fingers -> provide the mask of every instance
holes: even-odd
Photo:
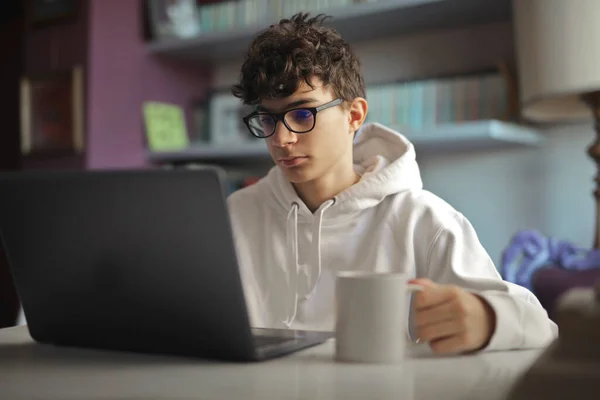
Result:
[[[436,286],[425,286],[424,290],[415,294],[415,301],[414,306],[417,311],[421,311],[437,307],[446,303],[451,302],[459,297],[459,293],[458,288],[451,286],[434,285]]]
[[[462,333],[464,328],[462,325],[455,320],[451,320],[429,325],[418,329],[418,336],[421,341],[429,342],[433,342],[444,339],[452,337],[458,335]]]
[[[462,307],[455,301],[448,301],[437,306],[419,310],[416,311],[415,322],[420,340],[429,342],[455,335],[460,334],[465,330],[464,320],[460,311]]]
[[[415,314],[415,324],[417,328],[422,328],[430,325],[434,325],[443,322],[455,320],[461,318],[461,307],[454,301],[449,301],[434,307],[418,310]]]
[[[431,286],[436,284],[431,280],[428,278],[415,278],[410,280],[409,279],[409,283],[419,284],[420,285],[427,286]]]
[[[428,342],[435,353],[442,354],[457,353],[481,349],[488,343],[495,328],[495,315],[491,307],[485,305],[485,300],[471,293],[457,291],[457,297],[447,303],[415,311],[415,322],[420,340]]]
[[[437,340],[431,341],[429,344],[433,351],[438,354],[454,354],[462,352],[466,350],[464,335],[455,335],[451,336]]]
[[[428,342],[435,353],[440,354],[458,353],[477,350],[486,346],[495,331],[496,318],[495,312],[484,298],[453,285],[443,285],[437,284],[427,279],[415,279],[410,282],[422,286],[423,291],[415,293],[413,305],[415,316],[415,322],[419,339],[424,342]]]

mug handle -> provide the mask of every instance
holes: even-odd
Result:
[[[412,292],[423,291],[424,289],[425,288],[421,285],[415,284],[408,284],[407,287],[407,292]],[[420,338],[418,338],[413,342],[417,344],[420,343]],[[410,339],[410,335],[408,332],[408,326],[407,329],[407,334]]]

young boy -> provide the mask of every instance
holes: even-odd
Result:
[[[411,331],[416,341],[427,342],[437,354],[546,346],[557,334],[557,328],[533,294],[522,287],[503,281],[467,219],[441,199],[423,189],[413,146],[404,136],[378,124],[362,125],[368,109],[359,61],[336,31],[322,26],[322,17],[309,18],[307,14],[298,14],[271,27],[255,38],[249,50],[232,94],[257,108],[244,121],[253,135],[263,138],[276,165],[265,178],[254,185],[233,193],[228,201],[244,287],[252,325],[258,327],[334,330],[334,287],[336,272],[342,270],[359,270],[379,272],[404,272],[426,288],[415,296]]]

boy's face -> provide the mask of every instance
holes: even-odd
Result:
[[[364,119],[364,115],[357,117],[357,111],[355,106],[342,103],[339,105],[326,108],[316,113],[313,129],[306,133],[296,133],[289,130],[280,120],[276,124],[274,134],[266,139],[268,148],[271,156],[275,162],[282,170],[291,183],[303,183],[317,179],[334,169],[344,159],[351,158],[353,135]],[[330,87],[325,87],[320,79],[315,78],[311,80],[314,90],[303,80],[295,93],[285,98],[270,99],[261,101],[259,109],[276,113],[303,107],[318,107],[337,99]],[[295,117],[300,118],[312,118],[311,114],[299,112]]]

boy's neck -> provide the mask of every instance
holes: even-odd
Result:
[[[360,180],[360,176],[355,172],[351,158],[348,160],[341,160],[337,165],[332,168],[324,175],[314,180],[301,183],[294,183],[293,185],[298,195],[309,209],[313,213],[326,201],[331,199],[351,186]]]

